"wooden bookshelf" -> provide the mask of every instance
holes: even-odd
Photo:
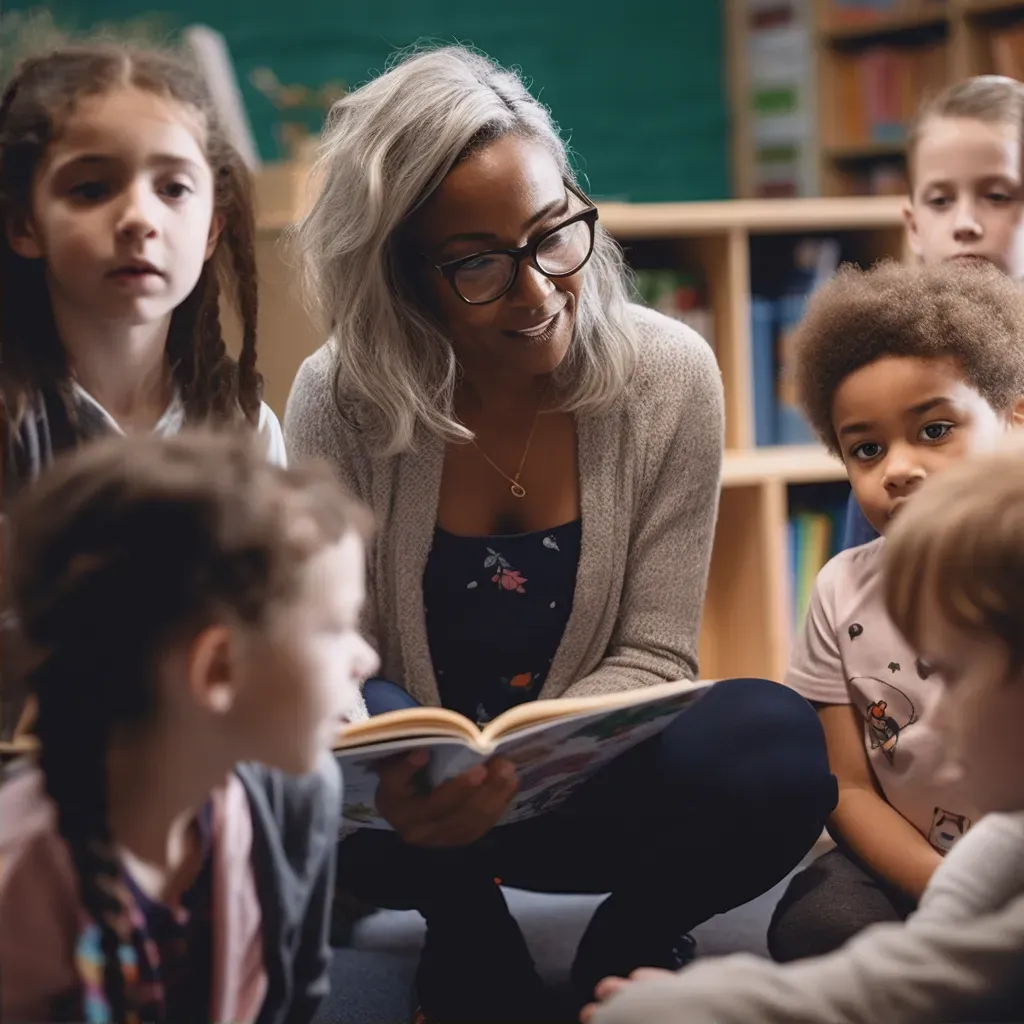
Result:
[[[751,335],[751,249],[804,233],[844,233],[861,262],[903,254],[902,201],[892,197],[846,197],[829,199],[741,201],[682,204],[600,204],[602,223],[621,241],[629,254],[647,244],[662,247],[684,266],[699,268],[708,286],[715,319],[715,346],[722,372],[726,400],[727,440],[721,503],[701,640],[701,671],[706,676],[753,675],[780,678],[788,660],[792,626],[789,620],[787,530],[789,486],[843,480],[843,466],[819,447],[754,447]],[[291,382],[301,361],[321,344],[296,295],[295,272],[281,251],[281,236],[300,200],[296,184],[302,177],[290,168],[269,168],[258,183],[258,256],[261,279],[260,360],[269,404],[282,416]]]
[[[901,128],[906,126],[901,116],[891,125],[854,124],[848,97],[857,73],[855,66],[883,48],[892,48],[919,62],[914,77],[919,95],[906,98],[914,108],[925,92],[931,92],[970,75],[997,72],[992,43],[994,35],[1024,20],[1024,0],[907,0],[894,11],[852,23],[837,22],[832,0],[812,0],[811,11],[818,82],[818,138],[820,190],[826,196],[858,195],[868,191],[872,168],[902,166],[904,151]]]

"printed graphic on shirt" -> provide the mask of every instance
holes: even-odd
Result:
[[[875,677],[858,677],[850,680],[851,685],[864,695],[866,702],[861,711],[865,721],[866,734],[871,749],[880,749],[889,762],[893,764],[901,735],[917,721],[917,711],[913,701],[903,690],[886,680]],[[894,662],[888,667],[895,674],[900,667],[892,668]]]
[[[946,854],[963,836],[970,829],[972,822],[964,815],[957,815],[936,807],[933,812],[932,824],[928,837],[929,843],[937,850]]]

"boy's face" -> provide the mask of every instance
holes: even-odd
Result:
[[[906,215],[910,248],[925,265],[954,260],[985,259],[1013,278],[1024,278],[1024,191],[1022,187],[1022,146],[1020,130],[1009,124],[988,124],[977,119],[936,117],[926,122],[913,157],[913,189]]]
[[[998,412],[964,379],[954,359],[886,356],[858,369],[843,381],[834,395],[832,410],[833,423],[852,488],[863,513],[877,532],[884,533],[891,518],[927,478],[951,462],[976,451],[991,447],[1012,422],[1012,417]]]
[[[936,671],[937,684],[945,690],[939,705],[939,727],[946,737],[949,762],[958,768],[962,784],[969,789],[972,800],[982,813],[1024,810],[1024,749],[1021,744],[1021,732],[1024,727],[1024,679],[1008,677],[1008,661],[1005,646],[990,636],[973,636],[946,623],[938,607],[923,608],[920,633],[921,657]]]

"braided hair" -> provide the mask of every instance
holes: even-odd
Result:
[[[240,408],[250,423],[258,423],[262,380],[256,369],[257,281],[254,244],[255,224],[251,175],[219,125],[201,77],[175,53],[103,42],[92,45],[66,45],[27,59],[16,68],[0,99],[0,220],[8,224],[30,216],[33,180],[50,144],[61,131],[79,98],[129,86],[173,99],[198,114],[205,129],[204,149],[214,180],[214,212],[225,222],[213,255],[205,264],[194,290],[173,312],[167,344],[168,363],[191,423],[232,421]],[[66,397],[71,374],[52,314],[43,261],[22,259],[12,249],[4,233],[0,233],[0,340],[4,355],[0,377],[15,426],[34,392],[50,387]],[[241,322],[241,348],[237,361],[228,353],[220,321],[220,301],[223,291],[235,302]]]
[[[171,439],[141,435],[97,441],[57,460],[15,503],[11,523],[10,589],[30,661],[26,680],[38,703],[37,734],[46,789],[56,808],[58,827],[76,870],[82,904],[101,932],[103,990],[115,1022],[139,1008],[126,988],[119,953],[132,934],[121,883],[122,871],[108,823],[107,752],[112,730],[139,726],[159,713],[156,678],[166,653],[217,621],[237,621],[258,629],[278,602],[286,602],[296,593],[303,565],[317,552],[353,530],[366,535],[365,512],[346,498],[329,469],[314,464],[287,470],[267,463],[250,435],[233,430],[214,433],[187,431]]]

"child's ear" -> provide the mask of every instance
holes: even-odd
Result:
[[[1008,419],[1008,426],[1012,429],[1021,429],[1024,425],[1024,396],[1019,396],[1011,407]]]
[[[189,692],[199,706],[214,714],[224,714],[231,710],[238,694],[238,657],[237,646],[230,629],[224,625],[209,626],[195,637],[188,652],[187,673]]]
[[[204,257],[207,261],[212,257],[224,228],[226,221],[224,215],[219,213],[215,213],[212,218]]]
[[[904,204],[902,212],[906,233],[907,245],[914,256],[920,259],[923,255],[914,212],[912,204],[909,200]]]
[[[9,218],[5,225],[5,231],[8,243],[13,252],[25,259],[41,259],[44,255],[43,249],[38,239],[30,218],[23,215],[17,215]]]

